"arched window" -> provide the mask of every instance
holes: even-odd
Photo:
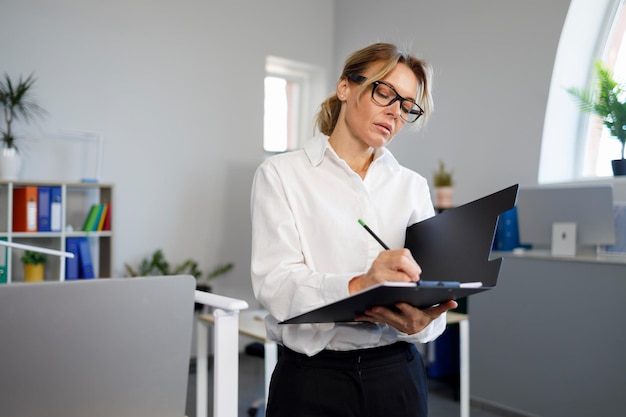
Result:
[[[589,177],[604,177],[612,175],[610,160],[621,158],[619,141],[609,135],[597,116],[581,113],[572,97],[565,91],[569,87],[586,87],[593,86],[594,60],[600,60],[613,70],[614,77],[619,81],[626,82],[626,42],[623,42],[626,31],[626,8],[623,0],[572,0],[561,35],[553,72],[545,119],[538,179],[538,183],[569,181]]]
[[[588,128],[582,132],[584,139],[582,175],[584,177],[608,176],[612,175],[610,160],[621,158],[621,146],[618,140],[611,136],[598,117],[593,117],[589,117]],[[599,59],[608,67],[612,69],[614,78],[620,82],[626,82],[626,44],[623,40],[626,33],[626,9],[622,1],[611,13],[605,39],[601,40],[603,45]]]

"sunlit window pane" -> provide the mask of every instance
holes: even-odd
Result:
[[[264,150],[268,153],[275,153],[295,150],[299,148],[309,136],[313,134],[314,109],[324,98],[324,69],[309,64],[273,56],[266,56],[264,87],[265,91],[264,106],[264,121],[263,142]]]
[[[264,149],[268,152],[282,152],[288,150],[288,124],[289,118],[287,92],[287,81],[282,78],[269,76],[265,78],[264,124]]]
[[[601,119],[594,115],[590,120],[584,153],[583,176],[613,176],[610,160],[621,159],[621,144],[616,138],[610,135],[608,129],[603,127]],[[612,69],[614,79],[621,83],[626,83],[626,9],[622,5],[615,18],[612,31],[606,43],[603,62]]]

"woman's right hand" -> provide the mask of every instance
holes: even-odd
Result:
[[[420,279],[421,269],[408,249],[404,248],[395,250],[386,250],[380,253],[373,263],[369,270],[364,274],[353,278],[349,283],[349,293],[353,294],[374,285],[384,282],[392,281],[397,282],[416,282]]]

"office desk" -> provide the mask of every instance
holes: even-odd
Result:
[[[624,391],[626,387],[626,362],[624,355],[626,336],[624,321],[624,297],[626,293],[626,264],[618,259],[604,260],[597,257],[589,258],[576,256],[571,258],[509,254],[505,256],[497,287],[471,299],[472,339],[470,348],[472,365],[476,370],[471,377],[472,399],[492,409],[523,415],[580,417],[595,416],[624,416]]]
[[[264,321],[265,311],[261,310],[245,310],[240,312],[239,319],[239,332],[240,334],[251,338],[264,344],[265,352],[264,358],[265,364],[265,398],[267,403],[269,389],[269,385],[272,373],[277,361],[277,346],[275,342],[267,339]],[[447,324],[459,324],[460,328],[460,414],[461,417],[469,417],[469,315],[460,313],[450,312],[447,315]],[[202,314],[198,316],[198,321],[208,324],[213,324],[215,318],[210,314]]]

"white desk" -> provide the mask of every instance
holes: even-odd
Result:
[[[470,373],[469,358],[469,316],[466,314],[451,312],[447,312],[447,324],[459,323],[460,362],[460,417],[469,417],[469,377]]]
[[[263,318],[266,313],[262,310],[245,310],[240,312],[239,319],[239,332],[240,334],[251,338],[264,344],[265,352],[265,400],[267,401],[271,376],[277,361],[277,346],[275,342],[267,339],[265,326]],[[458,323],[460,328],[460,417],[469,417],[469,316],[465,314],[450,312],[447,315],[447,324],[453,324]],[[214,317],[210,314],[203,314],[198,316],[198,320],[211,325],[214,321]]]

